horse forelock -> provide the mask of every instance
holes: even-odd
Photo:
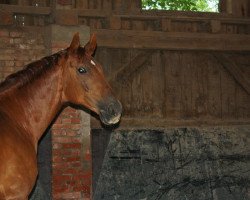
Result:
[[[60,59],[65,53],[65,51],[61,51],[59,52],[54,54],[50,56],[45,57],[39,60],[26,65],[23,69],[6,77],[4,81],[0,84],[0,95],[8,91],[13,88],[19,88],[32,82],[32,81],[40,76],[50,69],[57,65]]]

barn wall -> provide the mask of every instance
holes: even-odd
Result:
[[[248,122],[250,115],[249,92],[247,86],[238,79],[218,59],[216,55],[221,56],[221,61],[225,55],[231,63],[237,66],[237,69],[245,78],[250,77],[250,71],[248,66],[250,62],[250,58],[248,54],[239,52],[229,53],[225,53],[206,51],[183,51],[155,50],[121,49],[99,48],[96,56],[106,69],[106,73],[110,78],[111,82],[114,86],[115,92],[122,103],[124,108],[124,118],[153,119],[157,119],[152,121],[156,125],[160,124],[160,119],[164,124],[164,120],[172,123],[172,125],[177,125],[183,122],[191,123],[197,121],[197,123],[241,123]],[[128,123],[132,123],[132,127],[133,122],[128,119]]]
[[[97,35],[98,49],[95,56],[98,61],[103,64],[106,73],[114,90],[124,107],[124,115],[117,131],[108,131],[107,135],[111,135],[111,139],[105,137],[93,138],[94,170],[95,192],[93,198],[99,200],[99,195],[109,195],[114,182],[117,187],[113,192],[115,198],[117,194],[125,191],[126,184],[116,184],[127,181],[138,188],[142,187],[143,181],[143,175],[136,179],[134,174],[138,169],[129,168],[129,161],[124,165],[128,168],[119,168],[125,158],[134,155],[136,160],[132,164],[145,170],[152,169],[152,166],[137,165],[137,161],[144,162],[143,158],[137,158],[138,148],[142,153],[147,149],[148,157],[153,160],[157,154],[149,154],[162,146],[172,147],[169,143],[154,144],[157,133],[163,138],[171,138],[176,132],[181,133],[187,129],[188,140],[179,142],[188,148],[183,150],[183,155],[188,153],[191,147],[195,162],[186,169],[178,178],[184,182],[193,178],[193,172],[202,166],[207,169],[202,171],[203,175],[209,172],[214,173],[228,169],[225,165],[217,167],[219,162],[227,162],[228,158],[249,164],[249,159],[243,152],[248,150],[249,143],[246,136],[249,132],[250,99],[249,101],[250,86],[249,82],[250,20],[245,14],[246,1],[242,0],[239,6],[232,7],[227,0],[223,1],[223,12],[219,14],[183,12],[141,11],[140,6],[140,0],[62,0],[47,2],[41,0],[39,5],[34,9],[30,1],[19,1],[17,6],[0,5],[0,25],[4,25],[3,32],[3,45],[7,44],[13,47],[10,53],[4,48],[0,48],[4,57],[16,52],[20,55],[19,45],[13,45],[14,37],[9,30],[24,30],[20,26],[36,26],[38,31],[33,35],[28,31],[26,38],[36,38],[43,34],[41,27],[51,24],[55,24],[70,27],[80,25],[88,26]],[[53,189],[54,199],[89,199],[91,191],[91,157],[89,147],[90,142],[89,131],[89,121],[82,114],[72,109],[67,109],[58,119],[53,128],[54,135],[53,152],[54,170]],[[65,48],[67,37],[55,38],[46,35],[50,45],[42,43],[44,54],[47,46],[55,50]],[[217,169],[211,169],[212,159],[196,164],[201,160],[200,156],[207,153],[209,149],[216,160]],[[3,58],[3,65],[1,79],[11,72],[8,66],[13,64],[13,58]],[[92,133],[103,134],[99,120],[91,118],[91,127],[96,129]],[[217,157],[218,149],[210,149],[211,144],[216,145],[221,143],[224,151],[221,157]],[[128,145],[122,149],[118,146],[129,141],[134,144],[137,149],[127,152],[132,147]],[[105,177],[114,170],[114,176],[108,176],[116,179],[105,183]],[[232,145],[240,147],[237,151],[239,158],[232,153]],[[244,181],[249,182],[249,173],[238,172],[239,176],[246,175]],[[199,147],[202,142],[203,146],[198,153],[192,148],[192,144]],[[224,189],[217,189],[214,194],[226,195]],[[214,184],[213,179],[201,179],[204,183]],[[206,194],[213,191],[211,187],[196,196]],[[127,174],[130,179],[124,178],[123,174],[119,174],[120,169]],[[188,182],[194,184],[201,183],[199,178]],[[165,167],[158,165],[153,172],[161,170]],[[60,29],[56,29],[55,36],[61,35]],[[163,153],[168,158],[169,154],[164,151],[159,151]],[[203,130],[199,130],[199,126],[206,126]],[[140,193],[140,197],[145,198],[144,194]],[[30,45],[31,50],[37,46]],[[17,65],[14,61],[14,72]],[[17,58],[24,63],[23,58]],[[157,181],[159,185],[165,183]],[[104,183],[106,187],[99,186]],[[99,170],[104,166],[104,171]],[[223,128],[226,124],[228,129]],[[240,164],[241,169],[245,166]]]
[[[249,167],[249,142],[247,138],[250,132],[250,90],[249,49],[246,45],[249,41],[249,18],[245,19],[240,23],[221,15],[167,12],[137,12],[136,9],[128,11],[122,5],[122,1],[119,1],[123,10],[118,12],[110,18],[105,17],[81,16],[79,23],[87,23],[98,36],[99,44],[96,54],[96,58],[103,66],[117,97],[121,100],[123,107],[123,116],[118,129],[109,131],[101,129],[100,123],[92,117],[92,125],[93,187],[93,199],[208,199],[245,199],[249,198],[248,190],[249,174],[245,169]],[[240,16],[240,12],[233,11],[235,15]]]

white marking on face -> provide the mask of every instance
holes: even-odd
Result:
[[[91,64],[95,66],[96,65],[94,61],[92,60],[91,59]]]

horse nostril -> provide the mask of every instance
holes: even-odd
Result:
[[[116,112],[113,105],[110,105],[108,109],[108,112],[111,114],[109,115],[116,116]]]

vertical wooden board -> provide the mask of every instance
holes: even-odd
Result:
[[[207,94],[208,102],[208,116],[211,117],[218,119],[219,119],[222,117],[222,113],[221,108],[222,110],[221,97],[221,88],[220,90],[221,82],[220,67],[221,67],[218,63],[212,56],[213,55],[207,55],[207,59],[204,62],[205,65],[207,65],[208,85],[208,96]]]
[[[130,116],[129,113],[132,113],[131,106],[133,103],[131,99],[132,99],[132,97],[131,80],[127,80],[126,86],[121,87],[121,91],[119,92],[121,93],[120,98],[123,105],[123,108],[124,112],[123,112],[125,116]],[[126,66],[129,62],[130,64],[131,54],[131,53],[129,49],[120,49],[121,55],[121,66]]]
[[[83,9],[88,9],[88,0],[76,0],[76,8]]]
[[[131,20],[127,19],[122,19],[121,24],[121,29],[124,30],[131,30],[132,28],[132,24]]]
[[[128,49],[120,49],[121,55],[121,66],[123,66],[129,63],[130,61],[130,50]]]
[[[222,118],[225,119],[235,119],[236,115],[236,93],[235,95],[236,89],[236,84],[237,84],[231,75],[231,74],[228,73],[222,65],[221,67],[221,90],[222,114]]]
[[[112,63],[111,67],[112,65],[112,72],[116,72],[120,70],[122,66],[121,61],[122,56],[122,52],[121,49],[119,49],[113,48],[115,49],[110,49],[111,61]]]
[[[179,53],[176,51],[166,51],[164,52],[165,62],[165,95],[165,117],[169,119],[173,119],[180,118],[181,102],[181,87],[179,81],[180,77],[181,65],[180,67]]]
[[[89,0],[88,3],[88,9],[95,9],[97,5],[97,0]]]
[[[250,95],[245,92],[242,88],[237,86],[236,89],[236,119],[249,119],[250,117]]]
[[[193,69],[193,54],[190,52],[180,52],[180,56],[182,68],[182,72],[180,77],[181,91],[181,118],[184,119],[192,118],[193,116],[192,96],[192,89]]]
[[[89,20],[89,24],[90,28],[95,29],[100,29],[102,26],[101,22],[101,18],[90,18]]]
[[[112,9],[112,0],[102,0],[102,9],[108,11],[106,10],[111,11]]]
[[[141,79],[140,74],[137,74],[131,81],[131,108],[128,114],[132,117],[140,117],[141,115],[141,109],[140,109],[142,106],[142,94]]]
[[[139,109],[142,111],[141,114],[143,116],[152,116],[152,117],[156,116],[154,112],[153,105],[153,97],[152,90],[153,92],[152,74],[152,62],[148,62],[150,63],[145,63],[144,66],[140,67],[143,68],[138,72],[140,75],[142,91],[142,107]]]
[[[112,9],[116,11],[120,11],[122,7],[122,0],[113,0],[112,3]]]
[[[105,75],[108,77],[109,77],[112,71],[111,70],[112,60],[112,56],[108,48],[102,47],[97,47],[97,52],[96,50],[95,56],[98,62],[102,64],[104,71]]]
[[[164,73],[165,71],[165,67],[163,62],[164,56],[163,52],[157,51],[152,55],[152,67],[150,77],[151,75],[152,81],[152,90],[153,110],[154,114],[158,117],[163,117],[164,103],[164,98],[165,98],[164,94],[165,86],[164,87],[165,79]]]
[[[120,30],[122,25],[121,24],[121,18],[119,17],[115,17],[113,16],[109,18],[109,25],[110,29]]]
[[[236,118],[238,119],[242,119],[242,118],[246,119],[250,117],[250,95],[238,84],[236,84]],[[250,58],[249,53],[233,53],[235,54],[230,54],[231,59],[236,63],[240,70],[244,73],[246,77],[250,77]]]
[[[208,92],[208,87],[207,83],[208,81],[207,68],[204,64],[204,62],[207,58],[205,53],[201,52],[197,52],[197,54],[195,55],[198,59],[197,63],[199,66],[199,76],[198,78],[200,86],[199,89],[201,96],[201,105],[202,109],[199,116],[207,116],[208,104],[208,100],[207,96]]]
[[[119,80],[117,80],[118,82],[112,84],[115,84],[114,89],[115,87],[115,92],[116,96],[121,102],[123,106],[123,112],[125,116],[128,116],[128,112],[130,111],[130,106],[131,102],[130,98],[131,94],[130,88],[131,84],[131,80],[127,80],[119,82]],[[111,55],[110,59],[112,64],[111,65],[112,68],[111,69],[112,74],[115,72],[119,71],[124,65],[122,62],[122,58],[123,59],[125,58],[123,55],[124,51],[121,49],[110,49],[110,55]],[[123,62],[127,63],[126,64],[130,62],[130,57],[127,57],[127,60]]]
[[[133,117],[136,116],[143,116],[143,109],[144,111],[143,104],[143,89],[141,75],[141,69],[138,69],[131,77],[131,110],[130,115],[131,113]],[[131,55],[130,60],[133,60],[136,56],[142,52],[143,52],[143,50],[131,49]]]
[[[146,29],[144,27],[144,23],[146,23],[142,20],[132,20],[132,30],[142,30]]]
[[[206,78],[207,80],[206,70],[205,70],[203,65],[204,59],[205,59],[203,54],[201,53],[195,52],[197,53],[193,55],[194,63],[194,72],[192,82],[192,92],[193,96],[192,97],[194,116],[197,117],[203,117],[207,115],[207,89]]]

